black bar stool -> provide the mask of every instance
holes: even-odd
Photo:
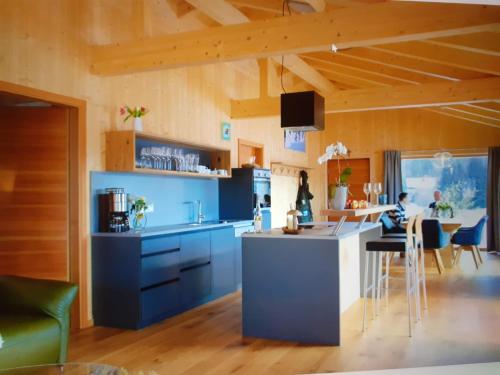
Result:
[[[405,252],[405,267],[406,289],[408,308],[409,330],[410,338],[412,334],[411,326],[412,314],[412,296],[414,296],[418,287],[416,276],[416,258],[415,243],[413,233],[413,227],[417,216],[411,216],[408,221],[406,238],[381,238],[375,241],[369,241],[366,243],[363,297],[364,297],[363,324],[363,331],[365,330],[366,324],[366,313],[367,297],[368,291],[371,291],[373,316],[378,311],[380,298],[381,285],[382,281],[386,280],[386,287],[388,287],[388,262],[389,254]],[[370,260],[372,263],[372,284],[368,286],[368,272]],[[382,259],[385,254],[386,258],[386,273],[382,276]],[[379,271],[375,272],[377,262]],[[375,292],[377,301],[375,307]]]

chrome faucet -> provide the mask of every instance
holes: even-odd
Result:
[[[203,219],[205,218],[205,215],[202,214],[202,204],[201,200],[197,200],[194,202],[198,204],[197,217],[197,221],[196,219],[197,224],[202,224]]]

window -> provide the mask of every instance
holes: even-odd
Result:
[[[453,208],[454,218],[465,226],[473,226],[486,212],[487,156],[469,156],[465,157],[453,157],[447,167],[441,167],[432,157],[424,158],[410,158],[402,160],[403,190],[409,192],[409,201],[414,204],[427,209],[430,203],[434,201],[433,193],[437,190],[442,191],[442,200],[450,203]],[[480,247],[486,247],[486,235],[484,230]]]

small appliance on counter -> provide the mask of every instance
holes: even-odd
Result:
[[[254,168],[232,168],[232,179],[227,179],[219,180],[219,218],[222,220],[254,220],[256,206],[259,206],[262,216],[262,229],[267,230],[271,229],[271,171],[268,169]]]
[[[128,213],[127,194],[125,193],[123,188],[106,188],[104,194],[99,194],[98,197],[99,221],[99,232],[125,232],[130,229],[129,222]]]

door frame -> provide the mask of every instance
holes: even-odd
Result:
[[[86,130],[87,102],[83,100],[16,84],[0,80],[0,92],[23,96],[65,107],[69,109],[69,231],[68,239],[69,273],[69,281],[78,284],[79,290],[72,311],[71,317],[72,327],[77,329],[92,326],[92,321],[89,315],[89,290],[88,235],[88,205],[87,150]]]

